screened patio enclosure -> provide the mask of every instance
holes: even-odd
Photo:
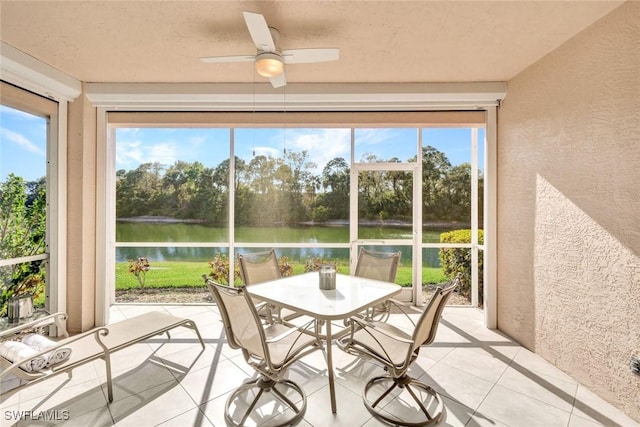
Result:
[[[107,112],[107,171],[107,230],[115,236],[106,258],[112,260],[110,290],[113,302],[115,289],[141,286],[139,277],[128,272],[132,260],[147,258],[150,267],[144,276],[145,286],[174,287],[202,285],[201,276],[225,265],[224,274],[215,276],[226,283],[239,283],[239,277],[233,275],[237,254],[275,248],[288,273],[299,274],[325,262],[337,263],[339,272],[352,273],[359,248],[403,252],[396,282],[404,287],[403,298],[421,305],[423,285],[443,283],[460,264],[470,276],[465,291],[471,305],[482,305],[485,211],[486,111],[434,112],[414,113],[269,113],[161,113]]]

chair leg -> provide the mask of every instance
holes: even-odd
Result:
[[[104,358],[106,371],[107,381],[107,387],[108,399],[109,403],[113,403],[113,386],[112,373],[111,366],[110,355],[111,354],[107,353]]]
[[[369,412],[376,418],[391,424],[410,427],[430,426],[438,423],[444,418],[445,410],[441,397],[433,388],[406,375],[399,378],[394,378],[388,375],[373,378],[366,384],[363,393],[363,401]],[[384,412],[379,405],[383,399],[391,393],[395,388],[405,389],[415,402],[417,407],[410,406],[414,410],[410,412],[406,407],[402,408],[398,415],[393,414],[393,405],[386,405]],[[420,389],[427,394],[430,404],[426,405],[424,401],[420,398],[414,389]],[[372,390],[374,386],[383,386],[383,393],[373,393]],[[415,420],[408,421],[407,413],[415,413]],[[430,411],[426,406],[432,406],[435,402],[435,407]],[[395,398],[390,400],[395,402]]]
[[[239,425],[245,425],[245,422],[248,417],[255,407],[255,406],[265,390],[261,388],[260,388],[256,396],[251,403],[242,418]]]
[[[204,351],[205,347],[205,344],[203,339],[196,324],[192,321],[190,320],[183,325],[188,328],[193,330],[197,336],[201,345]]]
[[[270,393],[277,400],[281,402],[284,408],[280,413],[271,415],[279,417],[274,419],[278,424],[272,424],[269,418],[265,419],[259,419],[253,420],[258,424],[262,421],[269,421],[269,425],[278,426],[290,426],[295,425],[300,422],[306,410],[306,396],[303,390],[295,383],[289,380],[284,380],[277,382],[266,377],[262,377],[246,383],[235,390],[228,398],[225,407],[225,419],[228,426],[243,426],[247,420],[256,408],[261,397]],[[239,420],[232,415],[230,408],[235,403],[238,408],[237,402],[243,399],[247,400],[247,396],[251,401],[247,402],[247,408],[244,412]],[[301,403],[297,405],[281,391],[276,388],[277,385],[293,390],[301,399]],[[293,415],[281,421],[280,417],[287,409],[291,409]],[[252,398],[248,395],[255,392],[255,397]]]

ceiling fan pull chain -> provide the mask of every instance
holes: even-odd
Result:
[[[283,119],[284,127],[283,148],[283,152],[285,156],[287,153],[286,147],[287,127],[287,119],[286,115],[287,111],[286,104],[286,86],[283,86]]]

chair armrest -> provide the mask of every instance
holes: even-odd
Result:
[[[47,326],[47,323],[51,321],[58,327],[62,329],[65,336],[68,336],[66,329],[62,322],[68,318],[67,314],[62,312],[56,312],[58,313],[51,314],[32,321],[6,330],[0,333],[0,341],[23,332],[34,329],[38,327],[42,327]]]
[[[412,324],[415,328],[416,324],[415,321],[410,317],[408,311],[410,311],[416,314],[422,314],[422,311],[419,310],[406,305],[399,301],[394,299],[388,299],[387,301],[397,307],[402,313]]]
[[[355,316],[352,317],[352,321],[357,323],[362,327],[360,328],[364,330],[371,335],[371,333],[365,330],[368,328],[377,330],[376,332],[403,343],[412,344],[413,340],[391,333],[383,328],[379,327],[376,323],[369,322]]]
[[[342,350],[350,354],[355,355],[365,354],[385,364],[390,363],[392,359],[386,348],[379,340],[381,334],[399,343],[413,344],[413,341],[406,338],[389,332],[378,326],[386,324],[382,322],[373,323],[362,319],[354,315],[351,319],[351,333],[348,339],[347,336],[338,339],[337,344]],[[384,355],[378,353],[378,351],[371,348],[363,342],[354,339],[355,331],[369,335],[377,344]],[[376,334],[372,331],[375,330]]]
[[[409,311],[413,312],[417,314],[422,314],[422,311],[415,307],[410,305],[405,304],[398,300],[391,298],[386,301],[388,301],[393,304],[397,307],[402,311],[404,312]]]
[[[289,329],[264,341],[266,347],[270,344],[279,342],[292,335],[297,332],[297,334],[290,344],[284,357],[284,360],[294,360],[289,358],[299,355],[303,347],[298,344],[302,336],[307,335],[312,335],[315,339],[315,344],[319,349],[322,345],[319,336],[316,334],[309,334],[309,327],[317,321],[314,319],[304,325],[295,328],[282,325]],[[271,366],[271,360],[267,363]]]
[[[298,327],[288,327],[288,330],[281,333],[281,334],[277,335],[265,340],[266,343],[274,343],[279,341],[296,332],[303,334],[308,332],[309,328],[315,321],[315,319],[303,325]]]

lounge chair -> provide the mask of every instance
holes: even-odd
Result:
[[[154,311],[106,326],[100,327],[69,337],[65,327],[66,313],[56,313],[0,333],[0,341],[18,340],[28,332],[42,330],[50,325],[56,325],[60,334],[68,337],[56,342],[54,346],[12,361],[0,355],[0,381],[12,374],[25,382],[20,385],[0,394],[1,395],[9,394],[58,374],[65,372],[71,377],[73,369],[97,359],[103,359],[105,363],[109,403],[113,401],[113,393],[110,354],[134,344],[163,333],[170,337],[169,331],[179,326],[191,329],[195,332],[204,350],[204,342],[195,323],[189,319],[181,318],[159,311]],[[68,353],[68,358],[56,364],[42,367],[42,363],[31,363],[35,360],[45,359],[56,353]],[[29,373],[24,367],[40,365]]]

